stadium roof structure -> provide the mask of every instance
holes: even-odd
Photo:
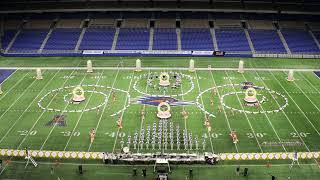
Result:
[[[320,6],[320,2],[316,0],[294,0],[296,1],[288,0],[11,0],[0,2],[0,13],[38,12],[64,12],[68,11],[72,12],[87,11],[190,11],[223,12],[254,12],[269,13],[280,12],[284,13],[315,14],[319,14]]]

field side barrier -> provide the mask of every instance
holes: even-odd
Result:
[[[320,55],[316,54],[290,54],[292,55],[288,54],[252,54],[252,57],[266,57],[281,58],[300,58],[307,59],[311,58],[315,59],[316,58],[320,58]]]
[[[67,151],[56,151],[34,150],[28,150],[31,156],[35,158],[50,158],[73,159],[103,159],[104,155],[104,152],[89,152]],[[266,153],[222,153],[218,154],[221,160],[278,160],[285,160],[293,158],[294,152],[270,152]],[[25,150],[2,149],[0,149],[0,156],[9,157],[25,157]],[[320,152],[298,152],[299,159],[320,159]]]

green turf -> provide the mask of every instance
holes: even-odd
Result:
[[[12,163],[2,176],[3,179],[9,178],[13,179],[38,179],[57,180],[58,178],[61,180],[86,179],[109,179],[120,178],[124,180],[135,179],[133,180],[152,179],[156,179],[156,175],[153,171],[153,167],[151,166],[140,165],[132,166],[128,165],[122,166],[108,166],[96,164],[83,164],[83,173],[81,176],[78,172],[78,164],[60,164],[56,166],[54,163],[45,163],[36,168],[30,166],[26,168],[23,163]],[[171,166],[173,172],[169,174],[169,179],[179,179],[177,180],[192,179],[188,175],[189,169],[193,169],[193,179],[201,180],[222,179],[231,179],[235,180],[248,179],[254,180],[271,179],[270,174],[275,176],[278,179],[302,180],[300,179],[316,180],[319,178],[320,174],[319,168],[315,165],[302,165],[299,167],[294,167],[290,170],[287,164],[283,164],[271,165],[271,167],[267,167],[264,165],[256,165],[240,164],[241,174],[246,166],[249,170],[249,174],[248,177],[243,177],[243,175],[237,176],[235,170],[238,165],[229,165],[207,166],[189,165]],[[145,167],[147,171],[147,176],[142,178],[142,171]],[[132,170],[137,168],[138,176],[132,176]],[[53,174],[51,174],[51,168],[54,168]]]
[[[272,58],[252,58],[230,57],[0,57],[0,66],[5,67],[36,67],[40,66],[45,67],[62,67],[66,66],[70,67],[79,66],[85,66],[88,59],[92,60],[94,66],[100,67],[103,66],[109,66],[113,67],[117,66],[119,61],[123,61],[124,66],[135,66],[135,60],[139,58],[142,60],[142,66],[151,67],[187,67],[188,63],[191,58],[195,60],[195,67],[208,67],[209,64],[213,67],[237,67],[240,59],[245,62],[245,67],[268,68],[311,68],[320,69],[319,59],[294,59]]]
[[[45,70],[43,74],[44,80],[35,80],[35,71],[27,70],[18,70],[2,84],[3,93],[0,97],[0,148],[22,149],[26,147],[36,150],[98,151],[117,152],[121,151],[121,141],[126,142],[129,135],[133,136],[143,128],[158,122],[156,115],[156,106],[145,106],[146,118],[142,122],[139,114],[144,105],[132,103],[134,99],[142,95],[133,88],[136,81],[138,90],[152,94],[163,94],[164,92],[147,86],[146,78],[139,79],[140,75],[148,75],[152,73],[160,73],[160,70],[147,70],[140,72],[125,70],[97,70],[89,74],[82,70],[55,70]],[[284,95],[288,100],[289,105],[282,112],[267,114],[251,114],[237,113],[223,108],[222,113],[218,111],[220,97],[229,92],[243,92],[239,86],[229,86],[218,88],[216,94],[210,90],[202,95],[199,101],[207,111],[216,116],[209,118],[213,130],[209,134],[204,125],[205,114],[196,105],[171,107],[172,117],[170,121],[175,125],[179,125],[182,136],[182,129],[186,128],[193,137],[198,137],[200,144],[199,150],[194,149],[186,151],[182,148],[178,151],[175,144],[174,150],[161,148],[155,150],[143,148],[134,149],[131,143],[131,152],[159,152],[157,151],[180,153],[188,152],[192,153],[213,152],[217,153],[240,152],[281,152],[304,151],[320,151],[319,137],[320,125],[319,119],[320,107],[320,91],[319,78],[312,72],[295,72],[296,82],[286,82],[287,72],[279,71],[246,71],[243,75],[233,71],[198,71],[193,73],[188,71],[176,70],[176,72],[192,76],[192,83],[185,78],[182,79],[182,89],[166,91],[167,95],[186,92],[194,85],[192,91],[182,96],[177,96],[179,100],[195,101],[200,92],[213,87],[229,84],[236,84],[247,81],[253,82],[255,85],[268,88]],[[104,93],[109,97],[106,108],[101,107],[98,115],[96,110],[75,113],[69,112],[49,112],[41,110],[38,106],[38,101],[46,94],[52,90],[63,87],[80,85],[102,85],[95,90]],[[103,102],[104,95],[95,93],[85,92],[86,101],[78,105],[64,103],[64,94],[69,100],[72,87],[61,92],[49,94],[42,102],[43,106],[56,109],[77,110],[91,108]],[[4,66],[53,66],[57,67],[70,66],[85,66],[86,58],[0,58],[0,64]],[[281,68],[320,68],[320,63],[316,60],[254,59],[244,59],[246,67]],[[229,106],[242,110],[255,111],[276,109],[286,102],[279,96],[272,96],[267,90],[258,90],[259,98],[265,96],[267,101],[258,108],[245,106],[243,102],[244,94],[226,96],[224,102]],[[169,58],[143,58],[143,66],[186,67],[189,58]],[[206,67],[210,64],[214,67],[236,67],[240,58],[195,58],[197,67]],[[26,179],[39,178],[46,173],[39,173],[43,167],[35,171],[35,176],[30,173],[26,173],[18,167],[19,176],[11,175],[14,167],[10,166],[10,170],[4,172],[4,178],[21,178],[25,174]],[[120,57],[110,58],[93,58],[94,66],[118,66]],[[45,126],[55,115],[65,115],[66,127],[52,126]],[[304,167],[296,174],[297,179],[304,176],[304,172],[310,173],[310,179],[319,175],[319,170],[314,167]],[[264,142],[278,142],[281,141],[300,141],[302,146],[265,146]],[[212,175],[217,174],[206,169],[198,168],[199,179],[205,179]],[[236,130],[240,142],[235,146],[231,141],[229,135],[231,129]],[[132,101],[128,102],[126,93],[114,90],[116,101],[112,97],[112,92],[106,86],[128,91]],[[184,179],[186,169],[181,167],[172,175],[178,179]],[[89,138],[89,133],[91,128],[97,128],[97,137],[91,145]],[[124,66],[133,66],[136,58],[122,58]],[[254,179],[265,177],[261,167],[253,167],[257,170]],[[189,112],[189,117],[185,122],[180,114],[183,109]],[[117,129],[116,122],[120,116],[123,120],[123,129]],[[131,104],[124,112],[114,116],[109,116],[125,107],[127,104]],[[119,173],[129,174],[129,168],[116,168]],[[287,167],[270,171],[276,173],[286,173]],[[206,145],[203,151],[201,142],[206,140]],[[93,87],[83,87],[87,91],[93,90]],[[112,177],[120,175],[111,173],[106,175]],[[225,179],[233,179],[235,175],[231,175]],[[73,172],[75,167],[66,166]],[[225,172],[233,170],[229,168],[224,168]],[[71,174],[69,179],[77,178]],[[98,167],[100,172],[104,167]],[[315,161],[306,161],[307,164]]]
[[[48,112],[41,110],[38,106],[38,101],[46,94],[52,90],[62,87],[82,84],[107,86],[128,91],[132,99],[141,96],[133,87],[136,80],[138,90],[153,94],[163,94],[163,92],[152,88],[146,88],[146,78],[137,79],[139,75],[148,74],[149,72],[137,72],[121,70],[100,70],[90,74],[80,70],[48,70],[43,73],[44,80],[38,81],[34,79],[34,71],[18,70],[3,84],[3,93],[1,97],[0,131],[1,135],[0,143],[2,148],[22,149],[27,146],[31,149],[85,151],[89,150],[89,130],[97,127],[97,137],[89,151],[117,151],[121,148],[119,143],[122,139],[125,143],[129,134],[133,137],[134,133],[158,121],[156,117],[156,106],[146,106],[146,119],[141,123],[140,114],[143,105],[132,103],[124,112],[112,117],[110,115],[122,109],[127,103],[127,95],[123,92],[115,91],[116,101],[110,97],[106,110],[102,106],[99,114],[94,110],[87,112],[72,113]],[[218,109],[220,96],[228,92],[242,91],[239,86],[228,86],[219,88],[215,96],[211,90],[203,94],[199,100],[206,110],[216,116],[216,118],[209,117],[213,129],[210,136],[203,125],[205,114],[194,105],[184,107],[189,113],[189,118],[184,122],[181,115],[182,107],[172,107],[172,117],[170,121],[175,125],[179,125],[181,129],[187,128],[190,132],[202,142],[202,137],[206,138],[206,151],[223,152],[236,152],[236,147],[230,141],[228,133],[233,129],[237,130],[240,142],[237,146],[239,152],[253,152],[302,151],[315,151],[319,151],[319,144],[315,143],[319,136],[319,123],[318,119],[319,111],[319,79],[311,72],[297,72],[295,76],[297,80],[293,82],[286,82],[286,72],[247,72],[242,75],[234,71],[200,71],[193,73],[182,71],[178,71],[193,77],[194,89],[189,93],[179,98],[190,101],[195,101],[199,93],[207,89],[215,86],[249,81],[258,86],[265,87],[280,93],[288,98],[289,104],[282,112],[267,114],[248,114],[233,112],[227,109],[220,113]],[[42,106],[55,109],[78,110],[92,108],[103,102],[104,96],[96,93],[85,93],[87,100],[79,105],[65,103],[63,98],[66,94],[66,99],[70,99],[72,87],[61,92],[49,94],[42,102]],[[244,94],[226,96],[224,100],[226,104],[240,110],[244,109],[249,111],[270,110],[277,109],[286,102],[279,96],[272,97],[268,91],[260,89],[258,98],[265,96],[268,101],[262,104],[260,108],[244,106],[242,101]],[[272,142],[300,140],[301,136],[305,146],[282,147],[258,146],[264,142]],[[66,127],[45,126],[55,115],[65,115]],[[185,92],[191,88],[191,83],[184,78],[182,88],[166,94]],[[123,127],[119,132],[115,121],[122,115]],[[96,91],[110,95],[110,89],[104,88],[96,88]],[[93,90],[93,87],[84,87],[85,90]],[[17,78],[22,80],[17,82]],[[158,71],[149,71],[154,73]]]

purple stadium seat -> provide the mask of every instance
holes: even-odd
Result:
[[[197,50],[210,51],[214,50],[212,38],[209,29],[199,28],[183,28],[185,29],[181,29],[181,42],[182,50]]]
[[[156,28],[158,29],[154,29],[153,47],[153,50],[177,50],[177,38],[176,29],[174,28]]]
[[[242,30],[244,29],[216,29],[216,34],[217,42],[219,50],[223,51],[236,52],[249,52],[251,51],[244,31]]]
[[[117,41],[116,50],[148,50],[149,42],[149,29],[145,28],[121,28],[120,31]]]
[[[2,40],[2,48],[5,49],[6,49],[9,44],[10,43],[12,39],[15,35],[17,31],[18,30],[6,30],[5,29],[4,34],[1,40]]]
[[[109,50],[112,48],[113,38],[114,40],[115,29],[113,28],[87,28],[86,32],[85,33],[80,46],[80,50]]]
[[[288,45],[292,53],[319,53],[320,51],[320,50],[317,46],[312,37],[307,31],[294,29],[285,29],[280,31],[282,32],[282,33],[285,38]]]
[[[314,36],[315,36],[319,43],[320,41],[320,31],[313,31]]]
[[[81,31],[81,29],[79,28],[59,28],[61,29],[56,29],[53,31],[44,48],[44,50],[62,50],[60,51],[67,50],[74,50],[75,47],[80,35]]]
[[[40,47],[48,32],[48,30],[46,29],[25,29],[27,30],[22,30],[16,39],[9,51],[12,52],[26,52],[30,51],[34,52],[38,50],[39,50]]]
[[[261,53],[286,53],[286,51],[276,30],[264,30],[258,29],[260,30],[249,30],[250,36],[256,52]]]

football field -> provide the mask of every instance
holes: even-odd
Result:
[[[217,154],[222,153],[255,153],[300,152],[320,152],[319,138],[320,134],[320,79],[312,70],[294,71],[294,82],[287,81],[288,71],[281,69],[249,69],[242,73],[238,73],[236,69],[199,69],[194,72],[178,67],[160,67],[146,68],[139,72],[127,68],[120,61],[112,67],[95,69],[93,73],[87,73],[85,69],[55,67],[48,69],[42,68],[43,80],[36,80],[36,70],[24,67],[12,70],[1,83],[3,93],[0,96],[0,149],[6,149],[21,150],[25,148],[42,151],[101,152],[120,153],[124,147],[129,147],[131,153],[197,153],[212,152]],[[171,119],[164,121],[157,118],[158,104],[164,100],[170,104]],[[181,85],[164,89],[157,86],[160,77],[163,72],[168,72],[172,85],[181,77]],[[259,105],[249,105],[243,101],[247,92],[247,86],[254,87]],[[78,104],[71,102],[75,87],[81,87],[86,100]],[[234,144],[229,135],[232,130],[236,131],[239,142]],[[90,132],[93,128],[97,131],[94,141],[90,141]],[[183,118],[182,112],[187,112],[188,118]],[[204,124],[207,119],[211,130]],[[3,75],[9,69],[1,69]],[[118,128],[120,120],[122,128]],[[311,159],[308,163],[315,163]]]
[[[318,141],[320,126],[319,117],[319,78],[312,72],[295,72],[295,82],[286,81],[287,72],[279,71],[247,71],[243,74],[233,71],[201,71],[191,72],[180,70],[174,71],[186,75],[182,80],[181,88],[166,91],[147,86],[147,76],[151,74],[160,74],[163,70],[146,70],[139,72],[117,69],[119,70],[96,70],[92,73],[88,73],[84,70],[45,70],[43,74],[44,80],[35,80],[35,71],[29,70],[16,70],[2,85],[3,93],[1,97],[0,131],[1,135],[0,144],[2,148],[13,149],[22,149],[26,147],[36,150],[119,152],[122,142],[126,147],[128,140],[128,135],[131,139],[130,150],[134,152],[155,152],[159,151],[158,147],[152,150],[150,141],[150,148],[146,149],[146,141],[143,147],[133,148],[134,135],[138,134],[138,143],[140,143],[141,129],[144,129],[144,142],[146,138],[146,132],[149,127],[152,135],[153,125],[159,126],[159,120],[156,116],[157,106],[137,102],[141,96],[156,95],[160,96],[173,95],[176,100],[188,101],[192,104],[171,107],[172,116],[166,125],[169,131],[171,124],[174,131],[173,136],[179,126],[182,141],[182,131],[185,129],[192,134],[192,138],[197,138],[199,142],[198,150],[188,148],[188,151],[196,152],[200,151],[209,152],[267,152],[316,151],[320,149]],[[244,82],[251,82],[255,85],[266,89],[257,90],[258,97],[266,99],[259,107],[248,107],[242,102],[245,94],[240,84]],[[69,102],[73,88],[80,85],[84,88],[86,100],[79,104],[73,104]],[[231,130],[236,130],[238,135],[239,143],[233,144],[230,139],[229,134]],[[167,152],[185,152],[184,148],[176,149],[176,138],[174,138],[174,148],[159,148]],[[97,135],[93,143],[90,142],[89,133],[92,128],[96,128]],[[206,115],[212,127],[212,132],[208,132],[204,124]],[[185,121],[180,113],[184,110],[190,114]],[[116,122],[121,117],[123,128],[119,129]],[[146,112],[144,120],[140,117],[142,108]],[[61,116],[59,124],[53,122],[57,116]],[[231,92],[243,92],[239,93],[226,95]],[[283,110],[276,111],[284,106]],[[236,110],[227,109],[231,107]]]

